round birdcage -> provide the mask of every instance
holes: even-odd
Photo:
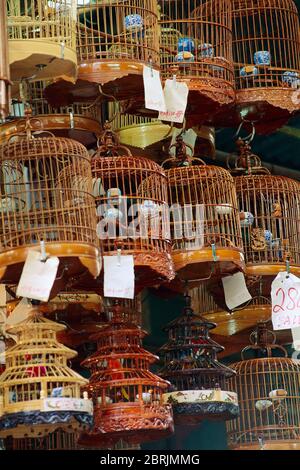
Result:
[[[57,78],[65,75],[74,80],[76,74],[77,63],[76,52],[76,3],[72,0],[28,0],[24,2],[20,0],[7,0],[7,20],[9,44],[9,56],[12,79],[15,81],[34,76],[38,80]]]
[[[154,162],[145,158],[132,156],[128,149],[118,143],[118,139],[108,126],[103,135],[100,146],[92,159],[92,169],[94,192],[96,199],[98,220],[97,231],[98,236],[102,242],[105,256],[116,255],[119,249],[122,254],[134,255],[135,283],[138,288],[155,284],[163,280],[173,280],[174,274],[166,215],[168,210],[167,201],[167,182],[163,170]]]
[[[237,392],[240,406],[240,418],[227,424],[229,447],[234,450],[300,450],[300,425],[299,421],[300,403],[299,391],[300,381],[300,360],[288,358],[286,350],[281,346],[275,345],[275,334],[266,329],[266,324],[260,324],[250,338],[252,344],[244,349],[242,353],[242,361],[230,365],[237,374],[230,379],[230,387]],[[251,358],[246,359],[245,352],[252,350]]]
[[[21,451],[44,450],[51,451],[62,450],[77,450],[77,445],[78,433],[73,431],[69,432],[63,429],[58,429],[49,434],[42,437],[32,437],[16,438],[10,437],[6,438],[4,442],[5,450],[17,450]]]
[[[64,326],[44,318],[37,309],[32,309],[27,318],[23,321],[8,329],[8,333],[17,335],[17,341],[15,345],[5,351],[6,363],[6,368],[0,378],[0,437],[5,438],[11,436],[17,439],[28,437],[40,438],[58,429],[65,429],[69,432],[89,428],[92,423],[92,404],[85,393],[83,400],[80,396],[80,388],[88,382],[68,366],[68,361],[78,354],[58,342],[56,338],[56,333],[64,329]]]
[[[40,241],[45,242],[47,255],[59,257],[60,261],[58,274],[60,289],[72,277],[88,272],[90,276],[95,277],[99,274],[101,260],[99,256],[100,243],[96,235],[95,208],[92,191],[91,163],[89,154],[82,144],[70,139],[57,138],[50,134],[43,137],[31,132],[30,119],[27,117],[26,134],[16,134],[6,143],[0,145],[0,161],[2,177],[0,210],[2,221],[0,236],[1,247],[0,252],[0,276],[2,280],[12,284],[18,283],[24,262],[30,249],[40,250]]]
[[[238,139],[239,155],[236,159],[234,168],[232,172],[236,189],[241,223],[246,266],[246,275],[251,276],[276,276],[279,271],[285,271],[287,261],[292,272],[299,273],[300,263],[300,233],[298,229],[300,221],[300,182],[283,176],[272,175],[267,169],[262,167],[260,158],[252,153],[249,142]]]
[[[195,125],[204,122],[213,124],[217,114],[224,113],[225,109],[233,104],[235,100],[232,49],[231,12],[232,8],[230,0],[188,0],[184,2],[177,0],[160,0],[160,15],[161,37],[160,45],[161,53],[161,64],[162,78],[167,79],[176,74],[176,80],[186,82],[189,89],[188,104],[186,114],[187,119]]]
[[[0,120],[5,119],[9,112],[9,104],[10,84],[11,86],[10,77],[9,61],[8,52],[8,44],[6,30],[7,32],[7,19],[6,2],[3,0],[0,6]]]
[[[112,445],[122,440],[129,443],[140,443],[148,441],[162,439],[173,432],[173,423],[171,406],[162,404],[162,394],[169,384],[151,372],[149,368],[158,358],[142,348],[142,342],[145,332],[139,327],[124,317],[122,305],[118,305],[113,308],[113,316],[110,323],[91,339],[97,340],[97,352],[84,361],[83,365],[91,370],[91,375],[89,384],[86,388],[93,398],[94,404],[94,425],[92,431],[81,435],[78,442],[82,447],[94,447],[98,445]]]
[[[235,418],[239,412],[236,393],[228,392],[227,381],[235,372],[219,362],[217,358],[217,353],[225,349],[211,339],[209,331],[217,326],[199,315],[195,315],[191,306],[191,296],[185,295],[186,304],[182,315],[177,318],[166,327],[169,337],[168,342],[160,349],[164,358],[164,365],[159,374],[171,383],[168,393],[164,393],[163,398],[164,403],[172,404],[173,408],[175,424],[188,425],[194,425],[204,420],[226,420]]]
[[[249,119],[259,121],[258,130],[269,132],[280,127],[288,120],[291,115],[300,109],[299,101],[300,93],[300,34],[299,17],[296,5],[292,0],[233,0],[233,54],[235,69],[236,97],[237,110]]]
[[[156,68],[159,68],[159,45],[157,4],[155,0],[106,0],[102,1],[88,2],[82,5],[78,5],[78,43],[77,47],[79,67],[78,74],[78,79],[102,84],[105,91],[121,99],[125,99],[130,95],[139,95],[143,89],[143,65],[146,64]]]
[[[167,178],[169,190],[170,219],[172,247],[172,255],[176,272],[179,279],[196,282],[243,270],[244,266],[242,247],[241,231],[235,190],[233,178],[228,171],[220,167],[205,164],[202,160],[195,158],[187,153],[188,146],[184,143],[182,138],[179,134],[174,145],[176,152],[176,156],[165,161],[164,166],[168,165],[172,167],[165,171]]]

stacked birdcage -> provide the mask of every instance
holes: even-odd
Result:
[[[83,400],[80,396],[81,387],[88,381],[68,367],[68,361],[77,355],[76,353],[59,343],[56,338],[56,333],[64,329],[64,326],[44,318],[38,309],[32,309],[27,319],[8,329],[9,334],[17,335],[17,343],[5,352],[6,362],[6,368],[0,379],[0,437],[5,438],[10,436],[17,439],[26,438],[40,438],[58,430],[62,430],[73,433],[78,430],[89,428],[92,423],[92,404],[85,393]]]
[[[197,124],[205,122],[214,122],[217,114],[224,112],[227,106],[232,105],[235,99],[232,48],[231,13],[232,9],[231,0],[202,0],[198,2],[190,0],[184,2],[177,0],[160,0],[161,52],[161,67],[163,79],[171,78],[175,74],[176,80],[186,82],[189,88],[189,95],[186,116]],[[198,112],[201,106],[201,113]]]
[[[76,4],[70,0],[28,0],[24,2],[20,0],[7,0],[7,20],[9,44],[9,57],[12,79],[15,81],[34,76],[39,80],[69,76],[69,79],[74,79],[76,75],[77,60],[76,55]]]
[[[228,171],[220,167],[205,164],[202,160],[191,156],[192,148],[184,143],[181,135],[179,135],[174,145],[169,148],[175,148],[176,156],[165,161],[164,166],[170,166],[166,170],[169,192],[171,238],[173,245],[172,255],[177,275],[180,280],[199,282],[203,280],[221,276],[227,273],[233,273],[243,269],[244,265],[242,250],[241,231],[235,190],[233,178]]]
[[[264,132],[273,130],[283,125],[293,113],[299,110],[299,94],[298,90],[300,86],[300,31],[298,11],[295,3],[291,0],[233,0],[233,53],[235,69],[236,97],[238,111],[248,118],[259,122],[258,129]]]
[[[97,341],[97,351],[82,363],[91,370],[89,385],[85,388],[93,398],[94,404],[94,425],[92,431],[83,433],[79,439],[79,444],[84,447],[111,446],[122,440],[128,443],[132,444],[161,439],[173,432],[173,423],[171,406],[162,403],[162,393],[168,387],[168,383],[151,372],[149,366],[159,358],[142,348],[142,340],[146,333],[130,319],[130,313],[119,304],[109,308],[111,316],[111,322],[90,339]]]
[[[211,339],[209,333],[216,325],[198,315],[195,315],[191,306],[191,299],[187,294],[185,298],[186,304],[182,315],[177,318],[166,327],[170,339],[161,349],[164,359],[164,365],[159,374],[171,383],[169,391],[163,395],[163,402],[172,404],[173,408],[175,423],[183,425],[193,425],[205,420],[226,420],[235,418],[239,411],[236,392],[228,392],[227,380],[234,375],[234,371],[219,362],[217,358],[217,353],[225,349]]]
[[[100,245],[96,235],[94,200],[92,194],[91,163],[89,154],[83,145],[71,139],[57,138],[48,133],[40,138],[39,133],[31,132],[30,120],[27,115],[26,133],[13,135],[8,142],[0,145],[0,162],[2,178],[2,188],[0,212],[2,222],[0,234],[0,278],[12,284],[18,283],[23,265],[29,250],[40,250],[40,241],[45,242],[47,255],[58,256],[60,260],[59,270],[60,288],[72,277],[88,272],[91,277],[97,277],[100,267],[99,251]]]
[[[167,220],[167,182],[166,177],[161,167],[151,160],[141,157],[133,156],[127,148],[119,144],[117,137],[107,125],[106,129],[101,139],[99,148],[92,159],[92,170],[94,189],[94,194],[96,198],[98,221],[97,230],[98,237],[102,240],[104,253],[109,256],[116,255],[120,249],[122,254],[134,255],[135,281],[136,289],[154,285],[162,281],[172,280],[174,276]]]
[[[287,351],[281,346],[275,344],[276,338],[274,333],[268,330],[266,324],[261,323],[250,337],[251,345],[242,350],[242,361],[230,365],[236,374],[230,381],[231,389],[237,391],[240,405],[240,418],[227,424],[227,429],[230,448],[236,450],[298,450],[300,446],[300,426],[299,422],[300,402],[299,392],[300,378],[300,360],[287,358]],[[247,360],[245,356],[247,351],[253,352]]]

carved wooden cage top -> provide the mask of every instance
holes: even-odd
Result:
[[[198,3],[194,0],[159,0],[160,14],[161,36],[160,46],[161,50],[161,67],[163,77],[168,78],[171,74],[172,67],[180,67],[176,74],[179,79],[183,78],[192,79],[203,78],[217,82],[225,81],[233,88],[232,36],[231,25],[231,0],[202,0]]]
[[[300,41],[299,18],[296,4],[291,0],[233,0],[233,54],[235,66],[236,89],[240,90],[265,88],[267,92],[273,88],[279,90],[300,88]],[[278,94],[278,100],[285,99]]]
[[[100,1],[78,3],[78,59],[80,62],[97,60],[104,61],[133,61],[136,63],[149,63],[151,60],[154,67],[159,65],[159,52],[158,29],[157,5],[155,0],[106,0]]]

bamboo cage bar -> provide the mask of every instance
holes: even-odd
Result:
[[[4,120],[8,114],[9,110],[10,86],[11,86],[10,77],[9,63],[8,50],[8,42],[6,33],[7,27],[7,17],[6,0],[1,0],[0,3],[0,119]]]
[[[77,450],[78,433],[74,432],[70,432],[60,429],[58,429],[53,432],[45,436],[36,438],[32,437],[20,438],[16,438],[10,437],[5,439],[4,445],[6,450],[30,451],[37,450],[57,451],[58,450]]]

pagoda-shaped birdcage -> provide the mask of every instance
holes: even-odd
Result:
[[[163,79],[171,78],[176,73],[176,80],[186,82],[189,88],[188,105],[186,115],[189,122],[195,125],[201,123],[213,123],[217,115],[224,112],[227,107],[232,105],[235,99],[233,65],[232,55],[231,0],[188,0],[184,2],[177,0],[160,0],[160,15],[161,37],[160,45],[161,55],[161,67]]]
[[[89,428],[92,423],[92,404],[85,393],[83,400],[80,393],[81,387],[88,382],[68,366],[68,361],[77,355],[76,353],[58,342],[55,334],[65,328],[64,326],[44,318],[37,309],[33,309],[24,321],[9,328],[8,333],[17,335],[17,343],[6,351],[6,368],[0,378],[0,437],[5,438],[11,436],[15,438],[33,437],[38,438],[49,434],[57,429],[62,429],[68,432]]]
[[[217,353],[225,349],[211,339],[209,333],[216,325],[199,316],[195,315],[191,307],[191,298],[186,294],[186,304],[182,315],[169,324],[166,328],[169,335],[169,340],[161,349],[165,364],[159,374],[171,383],[170,391],[162,396],[165,403],[172,404],[173,408],[175,423],[184,425],[188,424],[193,425],[205,420],[226,420],[235,418],[239,412],[236,393],[228,391],[227,380],[234,375],[234,371],[219,362],[217,358]]]
[[[94,447],[98,445],[112,445],[122,440],[129,443],[139,443],[163,438],[172,433],[173,429],[172,411],[170,405],[162,403],[162,393],[168,387],[168,383],[151,372],[149,368],[158,358],[142,348],[142,340],[145,335],[144,331],[125,317],[121,305],[115,305],[113,309],[113,317],[108,325],[102,329],[94,338],[97,342],[97,352],[83,362],[84,366],[90,368],[91,376],[89,384],[86,388],[93,398],[94,404],[94,426],[92,431],[82,434],[79,440],[79,444],[84,447]]]
[[[100,145],[92,160],[92,169],[94,188],[94,194],[96,198],[98,221],[97,230],[98,236],[103,242],[104,255],[116,255],[119,248],[123,254],[129,254],[134,256],[135,282],[138,288],[173,279],[174,273],[170,250],[171,250],[167,220],[167,182],[165,174],[159,165],[148,159],[141,157],[133,156],[127,148],[119,144],[117,137],[107,125],[100,143]]]
[[[12,80],[19,81],[27,77],[34,77],[39,80],[68,76],[70,80],[75,78],[77,65],[76,50],[76,3],[72,0],[55,0],[51,1],[45,0],[7,0],[7,20],[9,44],[9,57]]]
[[[233,0],[233,54],[235,69],[236,97],[237,111],[251,120],[260,121],[257,125],[258,130],[262,132],[269,132],[280,127],[288,120],[291,115],[300,109],[299,102],[300,72],[300,36],[299,15],[294,0]]]
[[[276,345],[275,334],[268,330],[266,323],[260,323],[250,337],[251,345],[246,347],[242,352],[242,361],[230,365],[237,374],[230,379],[230,388],[237,392],[240,405],[240,418],[227,424],[228,439],[230,448],[234,450],[298,450],[300,446],[300,424],[299,420],[300,404],[299,390],[300,382],[300,360],[287,358],[287,351],[281,346]],[[245,356],[247,351],[251,353],[247,360]]]
[[[59,271],[60,282],[63,283],[72,276],[88,272],[90,276],[95,277],[99,274],[100,263],[99,258],[100,243],[96,235],[95,206],[92,191],[91,163],[89,154],[83,145],[71,139],[57,138],[48,133],[41,138],[38,133],[31,132],[30,120],[27,115],[26,132],[12,136],[9,141],[0,146],[0,162],[2,177],[1,205],[0,210],[2,221],[0,236],[1,243],[0,256],[0,278],[12,284],[18,283],[23,264],[30,249],[40,249],[39,242],[43,240],[46,245],[47,254],[58,256],[60,260]],[[61,290],[64,284],[60,284]]]
[[[180,134],[175,144],[171,146],[170,150],[175,146],[176,156],[165,161],[164,166],[170,166],[165,171],[167,177],[169,194],[171,238],[173,245],[172,255],[177,276],[183,280],[198,282],[206,278],[222,277],[225,273],[233,273],[244,268],[240,222],[233,178],[228,171],[220,167],[205,164],[202,160],[193,157],[188,151],[189,147],[184,142]]]

